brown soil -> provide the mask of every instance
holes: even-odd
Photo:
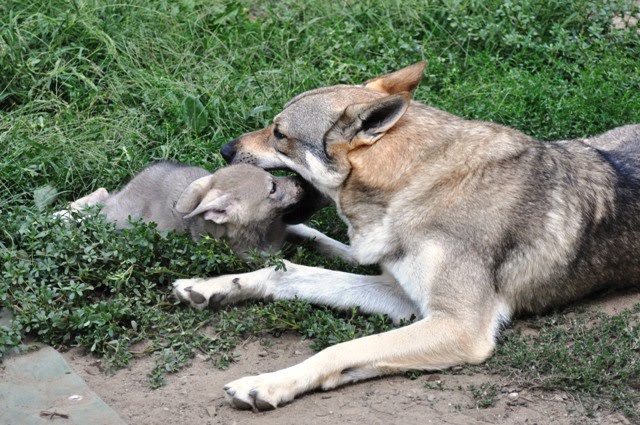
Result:
[[[316,392],[300,397],[290,404],[269,412],[256,413],[234,410],[224,401],[222,389],[224,384],[243,376],[276,370],[300,362],[314,353],[298,335],[287,335],[271,340],[272,345],[267,349],[257,341],[250,341],[237,349],[238,359],[227,371],[218,370],[209,360],[195,357],[190,366],[175,374],[167,376],[167,386],[154,390],[150,388],[148,374],[153,366],[153,358],[136,359],[130,367],[109,375],[101,372],[101,362],[75,348],[63,354],[72,367],[102,399],[130,424],[248,424],[427,424],[583,424],[587,423],[628,424],[628,420],[618,413],[596,411],[595,417],[586,417],[584,406],[570,394],[558,391],[546,392],[519,388],[506,377],[476,373],[467,375],[465,368],[452,375],[430,374],[411,380],[402,376],[395,376],[369,381],[327,392]],[[617,313],[640,302],[640,293],[618,295],[587,303],[589,309]],[[493,384],[499,389],[496,404],[487,408],[479,408],[471,392],[470,386],[480,387],[484,383]]]

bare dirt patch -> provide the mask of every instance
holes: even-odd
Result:
[[[420,376],[415,381],[400,375],[369,381],[327,392],[315,392],[301,397],[290,404],[269,412],[254,413],[234,410],[224,400],[222,390],[223,384],[246,375],[276,370],[300,362],[314,353],[298,335],[286,335],[271,340],[272,345],[267,348],[258,341],[250,341],[237,349],[238,359],[227,371],[219,370],[208,360],[196,357],[190,366],[177,373],[167,376],[167,385],[156,390],[150,389],[147,375],[153,366],[153,357],[135,360],[130,367],[109,375],[101,371],[101,361],[76,349],[63,353],[66,359],[91,388],[127,422],[131,424],[254,424],[387,424],[391,423],[414,424],[434,423],[459,424],[528,424],[629,423],[622,415],[596,411],[595,417],[586,417],[584,406],[568,393],[535,391],[518,388],[506,378],[479,373],[467,374],[466,368],[451,374],[432,374]],[[493,386],[494,394],[483,395],[482,384]],[[494,403],[490,407],[480,408],[482,401]]]

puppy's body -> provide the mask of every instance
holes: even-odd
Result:
[[[415,314],[420,320],[403,328],[333,346],[298,365],[272,373],[239,379],[224,387],[230,402],[238,408],[266,409],[291,400],[298,394],[316,388],[326,389],[367,378],[410,369],[441,369],[465,362],[478,363],[491,356],[499,328],[519,311],[539,312],[601,289],[640,283],[640,126],[626,126],[590,139],[542,143],[510,128],[491,123],[466,120],[410,100],[410,93],[420,82],[425,64],[417,64],[358,86],[333,86],[305,92],[291,100],[268,128],[242,136],[221,149],[226,159],[232,163],[247,162],[266,168],[285,167],[295,171],[334,200],[348,227],[352,253],[361,264],[378,263],[385,272],[380,276],[361,276],[288,264],[286,272],[266,269],[238,276],[176,281],[175,292],[184,293],[185,286],[205,300],[214,297],[224,304],[255,297],[291,298],[298,297],[343,308],[359,305],[363,311],[387,314],[395,320]],[[195,306],[198,302],[186,294],[185,299]]]
[[[189,166],[164,161],[150,165],[137,174],[119,191],[110,195],[100,202],[104,205],[100,212],[105,215],[107,220],[116,224],[118,228],[128,227],[130,218],[142,219],[143,221],[156,223],[159,230],[171,230],[181,232],[189,232],[195,237],[205,234],[210,234],[216,237],[221,237],[224,229],[213,222],[204,219],[203,214],[185,220],[185,212],[180,212],[175,209],[177,201],[189,185],[200,178],[211,175],[209,171],[199,167]]]
[[[350,260],[348,247],[304,225],[288,225],[284,222],[289,214],[297,215],[296,220],[306,219],[313,211],[305,211],[301,216],[297,212],[299,203],[309,203],[303,199],[306,194],[300,179],[293,177],[275,177],[260,168],[244,164],[234,165],[220,169],[212,174],[203,168],[162,161],[146,167],[119,191],[110,195],[104,187],[72,203],[71,210],[80,210],[90,205],[103,204],[101,214],[121,228],[129,226],[131,218],[156,223],[158,229],[190,233],[194,239],[206,234],[218,239],[225,239],[235,251],[242,254],[253,248],[265,253],[277,251],[286,239],[311,239],[320,251]],[[300,205],[304,209],[308,205]]]

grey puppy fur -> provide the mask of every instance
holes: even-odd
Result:
[[[339,256],[350,262],[349,247],[301,224],[289,226],[285,221],[287,215],[295,215],[298,208],[306,208],[305,191],[304,182],[296,177],[275,177],[258,167],[242,164],[221,168],[212,174],[204,168],[162,161],[146,167],[118,192],[110,194],[104,187],[70,204],[70,210],[81,210],[91,205],[102,204],[101,214],[121,228],[130,226],[130,218],[156,223],[158,230],[169,230],[190,233],[194,239],[206,234],[218,239],[225,239],[234,251],[243,254],[252,248],[268,254],[281,248],[285,240],[311,240],[317,249],[328,255]],[[314,211],[309,211],[295,220],[304,219]]]

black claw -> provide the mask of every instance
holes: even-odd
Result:
[[[258,397],[259,394],[258,391],[254,389],[249,392],[249,394],[252,399],[254,404],[258,410],[272,410],[276,407]]]
[[[233,397],[236,393],[236,391],[230,388],[232,387],[229,386],[224,386],[223,389],[229,396]]]
[[[255,407],[248,403],[242,400],[237,398],[233,398],[231,401],[232,405],[237,409],[242,410],[255,410]]]

